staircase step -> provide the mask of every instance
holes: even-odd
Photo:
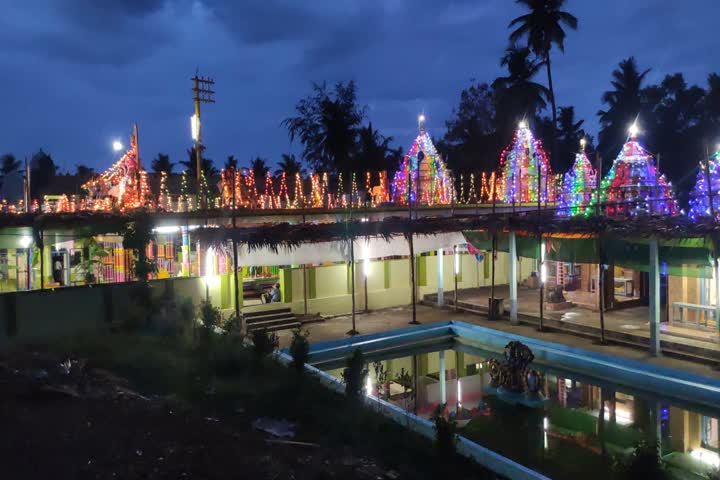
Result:
[[[266,321],[270,320],[290,318],[294,319],[296,318],[294,314],[290,312],[285,312],[277,313],[273,312],[266,315],[249,317],[248,316],[244,316],[245,321],[249,324],[254,323],[260,321]]]

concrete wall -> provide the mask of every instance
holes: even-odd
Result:
[[[0,348],[13,344],[37,341],[82,333],[99,332],[109,329],[113,323],[120,323],[126,313],[130,301],[130,293],[136,283],[110,284],[7,293],[0,296]],[[180,301],[189,297],[196,306],[205,298],[206,292],[205,284],[203,278],[176,278],[164,280],[155,280],[150,282],[152,297],[159,298],[166,294],[170,294]],[[223,283],[230,284],[229,280],[223,281],[219,275],[217,282],[210,284],[209,294],[215,305],[220,307],[223,299],[221,290]]]
[[[342,264],[332,265],[306,268],[307,288],[303,284],[303,271],[301,267],[291,269],[290,281],[281,279],[281,289],[285,294],[286,302],[296,314],[304,314],[304,287],[307,291],[308,300],[307,313],[320,313],[324,315],[350,314],[352,305],[349,266]],[[409,258],[369,261],[367,281],[368,309],[373,310],[411,304],[410,267]],[[483,262],[478,262],[473,255],[460,254],[460,274],[458,280],[458,289],[470,288],[491,285],[490,272]],[[418,288],[418,302],[425,294],[437,292],[437,277],[438,259],[436,254],[418,257],[416,272]],[[359,312],[365,309],[365,285],[364,266],[362,262],[357,262],[355,269],[355,294],[356,308]],[[443,290],[451,295],[454,287],[454,255],[443,255]],[[499,253],[496,265],[496,285],[507,284],[508,263],[507,254]],[[292,291],[289,302],[286,290]]]

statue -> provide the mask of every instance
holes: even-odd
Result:
[[[534,361],[534,355],[529,347],[518,341],[511,341],[506,346],[504,352],[504,361],[493,359],[489,360],[489,366],[491,381],[491,386],[498,389],[498,393],[524,394],[529,397],[538,398],[544,383],[544,378],[540,372],[528,366]]]

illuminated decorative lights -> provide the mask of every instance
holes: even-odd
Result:
[[[720,216],[720,147],[706,162],[700,163],[695,185],[690,193],[689,208],[688,215],[694,222],[703,217],[711,218],[714,213],[716,221]],[[712,210],[710,207],[710,198],[712,198]]]
[[[606,177],[602,180],[600,188],[600,198],[601,204],[605,209],[605,214],[610,216],[671,215],[677,215],[680,211],[671,185],[657,169],[652,155],[643,148],[632,136],[623,146]],[[595,197],[593,194],[589,208],[594,208]]]
[[[542,146],[542,142],[534,138],[525,121],[521,122],[512,142],[501,154],[500,167],[502,178],[500,188],[502,192],[499,199],[506,203],[544,202],[553,201],[553,190],[550,186],[552,173],[548,158]],[[541,177],[538,183],[538,173]]]
[[[568,172],[563,176],[561,189],[560,187],[557,200],[557,213],[561,216],[587,215],[592,214],[594,210],[587,206],[592,204],[597,185],[596,180],[596,172],[586,155],[583,149],[580,153],[576,154],[575,162]]]

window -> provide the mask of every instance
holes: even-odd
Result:
[[[718,430],[718,419],[711,417],[702,417],[702,447],[720,452],[720,444]]]

